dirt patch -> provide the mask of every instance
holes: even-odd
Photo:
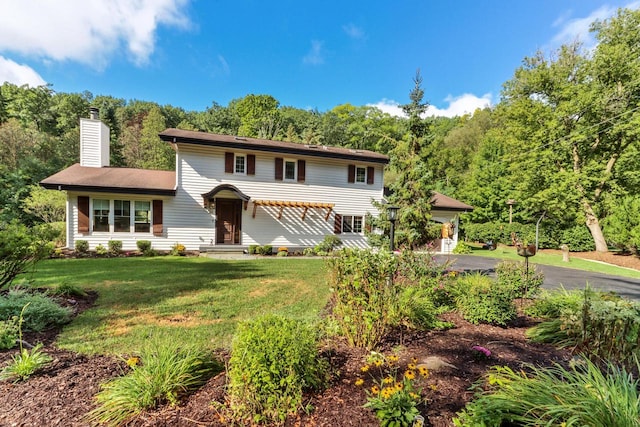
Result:
[[[436,371],[432,371],[422,392],[426,402],[419,408],[430,426],[451,426],[451,419],[474,395],[469,389],[492,365],[508,365],[516,369],[529,364],[544,366],[557,362],[566,364],[570,358],[569,352],[557,350],[549,346],[530,344],[523,334],[536,321],[522,316],[509,328],[470,324],[453,313],[443,318],[456,326],[446,331],[413,332],[397,330],[387,336],[382,347],[383,352],[399,351],[400,362],[405,364],[414,357],[420,360],[435,356],[453,365]],[[87,426],[85,415],[95,407],[94,398],[102,383],[123,373],[126,369],[123,360],[113,357],[80,355],[57,348],[53,343],[57,331],[25,336],[28,340],[46,342],[46,351],[55,360],[47,368],[22,384],[0,383],[0,426]],[[320,393],[307,396],[306,402],[314,408],[312,413],[289,417],[286,426],[314,426],[321,427],[378,425],[372,412],[362,407],[366,400],[364,388],[355,385],[367,352],[349,347],[340,341],[334,341],[324,349],[325,356],[329,359],[333,374],[329,387]],[[211,379],[196,393],[183,399],[177,407],[165,406],[141,415],[130,425],[139,426],[228,426],[230,422],[219,408],[225,404],[226,377],[223,373]],[[77,312],[89,306],[96,299],[94,295],[84,301],[72,300]],[[490,349],[492,353],[489,358],[478,358],[478,352],[471,349],[476,344]],[[0,352],[0,365],[4,365],[16,351]],[[220,350],[216,357],[228,361],[228,353]]]

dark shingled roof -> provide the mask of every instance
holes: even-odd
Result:
[[[433,210],[439,210],[462,211],[471,211],[475,208],[467,204],[435,191],[432,191],[432,197],[430,203]]]
[[[385,164],[389,164],[389,156],[367,150],[358,150],[338,147],[319,145],[308,145],[295,143],[216,134],[170,128],[159,134],[160,138],[164,141],[172,143],[181,143],[220,147],[231,149],[238,149],[276,153],[291,154],[358,161],[362,161]]]
[[[165,195],[176,195],[176,175],[174,171],[164,171],[140,169],[113,167],[87,167],[75,164],[41,181],[40,185],[47,189],[81,191],[104,192],[134,194]]]

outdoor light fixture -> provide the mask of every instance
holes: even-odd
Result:
[[[397,215],[399,208],[400,207],[394,206],[387,206],[387,210],[388,218],[391,224],[390,235],[390,251],[393,252],[394,250],[394,245],[395,223],[397,219]]]

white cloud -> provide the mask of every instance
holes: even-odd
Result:
[[[223,74],[225,75],[229,75],[230,73],[230,68],[227,61],[226,60],[223,55],[218,55],[218,60],[222,69]]]
[[[324,63],[323,50],[323,41],[312,40],[310,45],[312,45],[310,50],[303,58],[303,63],[311,65],[320,65]]]
[[[98,69],[103,68],[112,56],[124,49],[136,65],[143,65],[147,62],[155,47],[155,35],[158,25],[164,25],[185,28],[189,21],[181,10],[188,0],[67,0],[63,1],[51,0],[21,0],[19,1],[3,1],[0,17],[0,52],[11,52],[40,59],[44,62],[69,60],[84,63]]]
[[[16,85],[21,86],[26,84],[32,87],[34,87],[47,84],[46,83],[43,78],[29,66],[17,63],[0,55],[0,85],[6,82],[12,83]]]
[[[363,29],[357,26],[352,23],[350,23],[346,25],[343,25],[342,29],[350,38],[359,40],[365,38],[365,33]]]
[[[492,98],[491,94],[486,94],[481,97],[478,97],[472,94],[464,94],[456,97],[449,95],[444,101],[448,103],[447,108],[440,109],[432,105],[429,106],[425,116],[436,116],[451,117],[460,116],[466,114],[472,114],[476,109],[480,109],[492,106]],[[387,99],[383,99],[377,103],[367,105],[376,107],[384,112],[394,116],[404,117],[405,115],[401,108],[399,103],[395,101]]]
[[[570,13],[566,12],[553,23],[553,27],[559,27],[559,31],[552,39],[550,43],[550,49],[556,49],[564,44],[570,44],[578,41],[583,43],[585,49],[590,50],[594,48],[596,44],[596,40],[589,31],[591,24],[597,20],[605,20],[614,16],[617,10],[615,7],[605,5],[595,10],[585,17],[569,19]],[[640,6],[640,2],[636,1],[623,7],[636,10]]]

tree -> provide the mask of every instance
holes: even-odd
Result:
[[[29,195],[23,200],[23,207],[24,211],[38,218],[46,223],[59,222],[65,221],[66,201],[66,196],[65,192],[45,189],[38,185],[31,185]]]
[[[234,104],[236,112],[240,119],[240,125],[237,131],[238,136],[257,137],[271,139],[280,132],[279,102],[275,98],[269,95],[258,95],[250,94],[239,100]]]
[[[0,223],[0,290],[9,285],[17,276],[28,271],[41,259],[47,254],[51,247],[41,235],[37,229],[30,229],[24,225],[15,221],[8,223]]]
[[[159,133],[166,129],[165,120],[159,108],[153,107],[147,114],[142,123],[142,129],[140,143],[142,149],[143,157],[141,167],[149,169],[171,170],[175,168],[175,154],[170,144],[163,141],[158,137]]]

